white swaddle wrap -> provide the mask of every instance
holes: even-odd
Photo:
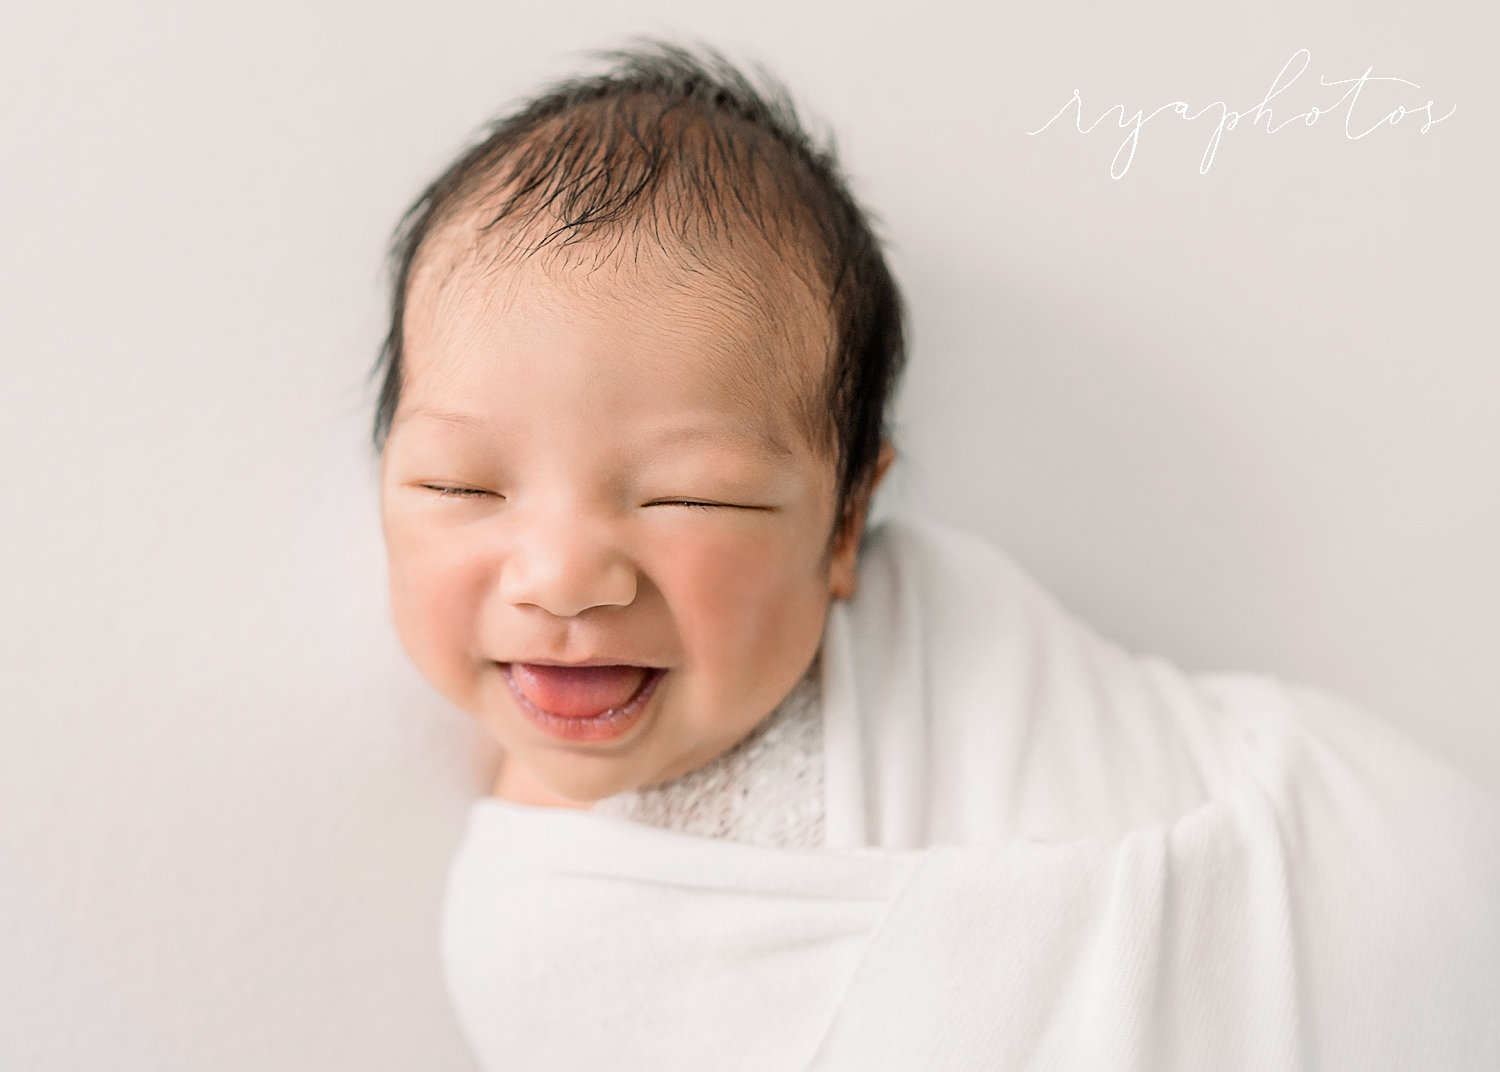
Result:
[[[680,833],[605,814],[478,800],[451,870],[444,924],[444,964],[460,1021],[483,1068],[558,1070],[1216,1069],[1478,1070],[1500,1068],[1500,805],[1362,712],[1317,692],[1253,675],[1188,676],[1161,658],[1130,656],[1070,616],[1002,553],[978,540],[923,524],[886,522],[867,537],[856,598],[832,607],[821,650],[826,847],[775,848]]]

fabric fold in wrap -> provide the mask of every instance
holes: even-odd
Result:
[[[993,546],[934,526],[888,521],[866,538],[857,597],[831,608],[821,656],[827,847],[782,850],[687,835],[593,813],[478,800],[451,870],[444,924],[444,965],[461,1024],[485,1069],[1097,1069],[1487,1069],[1500,1067],[1500,804],[1355,707],[1316,691],[1255,675],[1187,675],[1162,658],[1130,655],[1078,622]]]

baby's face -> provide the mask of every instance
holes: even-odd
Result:
[[[764,323],[722,279],[673,275],[658,267],[553,276],[528,264],[491,274],[463,273],[445,286],[416,287],[407,310],[404,390],[382,461],[382,505],[395,624],[416,666],[448,698],[475,716],[505,749],[496,794],[529,803],[575,805],[675,777],[714,759],[744,736],[789,693],[816,654],[830,599],[852,591],[857,545],[849,538],[832,545],[836,483],[833,460],[807,442],[792,417],[793,383],[813,382],[823,368],[820,346],[766,335]]]

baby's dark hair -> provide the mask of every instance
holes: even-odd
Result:
[[[801,125],[785,88],[760,69],[761,89],[715,50],[648,41],[630,49],[601,53],[612,64],[605,73],[566,80],[489,125],[480,141],[451,164],[403,215],[390,246],[392,291],[390,327],[371,377],[382,377],[374,428],[375,448],[383,450],[400,399],[403,369],[404,317],[413,271],[431,236],[466,213],[483,212],[482,234],[500,227],[514,239],[511,254],[526,257],[601,238],[613,254],[626,239],[683,259],[701,271],[704,248],[732,246],[745,234],[826,299],[831,342],[824,376],[807,411],[821,427],[808,429],[815,442],[834,450],[838,481],[838,517],[845,522],[855,502],[873,481],[883,439],[888,438],[887,412],[904,366],[906,349],[901,296],[868,219],[849,191],[831,148],[817,146]]]

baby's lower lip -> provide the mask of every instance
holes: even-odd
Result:
[[[638,668],[645,671],[641,682],[627,700],[596,714],[567,713],[559,714],[544,709],[530,699],[522,685],[517,682],[515,670],[518,666],[524,679],[537,670],[524,664],[500,663],[500,668],[520,711],[542,732],[556,739],[575,743],[611,741],[622,737],[641,721],[647,710],[649,701],[666,670],[658,668]],[[557,668],[540,667],[540,673],[547,674]]]

